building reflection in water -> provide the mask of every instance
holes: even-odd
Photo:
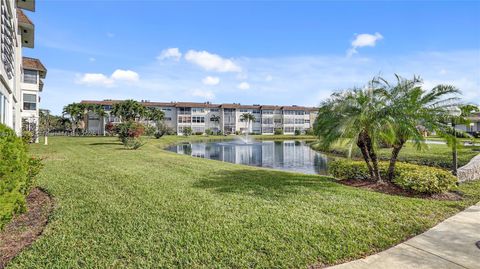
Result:
[[[230,142],[196,143],[182,144],[171,147],[169,150],[182,154],[198,157],[245,165],[264,167],[293,171],[312,174],[327,174],[327,156],[313,150],[303,141],[292,141],[267,141],[257,142],[250,144],[245,144]]]

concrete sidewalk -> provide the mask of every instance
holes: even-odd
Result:
[[[350,268],[354,269],[399,268],[409,268],[420,269],[424,268],[447,269],[465,268],[472,269],[480,268],[480,249],[476,246],[476,242],[480,240],[480,203],[449,218],[426,232],[387,250],[371,256],[336,266],[328,267],[331,269],[343,269]]]

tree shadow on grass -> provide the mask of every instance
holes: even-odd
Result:
[[[98,142],[96,143],[91,143],[88,145],[95,145],[93,146],[100,145],[122,145],[122,143],[120,142]]]
[[[261,170],[243,169],[241,170],[222,170],[214,173],[207,178],[197,181],[193,186],[197,188],[209,189],[215,192],[222,193],[241,194],[251,196],[257,196],[266,199],[279,199],[288,197],[297,194],[306,194],[310,192],[322,192],[335,193],[347,191],[345,187],[335,182],[333,178],[315,175],[305,175],[272,170]]]

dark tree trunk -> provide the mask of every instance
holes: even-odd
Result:
[[[406,142],[402,140],[398,145],[393,145],[392,154],[390,160],[387,177],[390,182],[394,180],[395,167],[398,157],[399,154],[405,143]]]
[[[372,144],[371,139],[367,133],[365,143],[368,150],[369,155],[373,165],[373,179],[378,182],[380,182],[382,181],[378,165],[378,159]]]
[[[370,177],[373,179],[375,177],[374,172],[374,170],[370,162],[370,157],[368,149],[366,142],[366,139],[367,135],[363,131],[359,136],[357,143],[357,145],[360,149],[365,162],[369,171]]]

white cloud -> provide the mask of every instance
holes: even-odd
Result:
[[[202,82],[203,84],[212,86],[217,85],[220,83],[220,79],[217,77],[208,76],[206,77],[202,80]]]
[[[91,86],[111,87],[115,86],[116,82],[139,82],[139,76],[136,72],[129,70],[124,70],[118,69],[113,72],[111,76],[109,77],[101,73],[86,73],[82,75],[77,75],[75,83]]]
[[[126,70],[116,69],[111,76],[112,79],[116,81],[125,81],[134,82],[139,81],[139,74],[133,71],[129,70]]]
[[[273,80],[273,77],[271,75],[267,75],[265,78],[265,82],[266,80],[268,82]]]
[[[250,89],[250,84],[246,82],[241,82],[241,83],[237,85],[237,88],[242,90],[246,90]]]
[[[199,97],[203,98],[207,100],[211,100],[215,98],[215,94],[210,90],[195,89],[191,91],[191,95],[195,97]]]
[[[86,73],[81,76],[77,76],[77,83],[92,86],[100,86],[109,87],[113,86],[114,82],[112,79],[100,73]]]
[[[355,39],[351,42],[351,47],[347,52],[348,56],[358,53],[357,48],[366,47],[374,47],[379,40],[383,39],[383,37],[380,33],[376,32],[375,34],[357,34]]]
[[[179,49],[180,48],[167,48],[169,49],[164,49],[157,58],[157,59],[162,60],[169,59],[171,58],[177,61],[179,61],[182,56],[182,54]]]
[[[218,55],[210,53],[206,51],[200,51],[190,50],[186,53],[185,58],[186,60],[195,64],[203,68],[208,71],[227,72],[241,72],[241,67],[239,66],[230,59],[225,59]]]
[[[91,62],[95,62],[96,60],[96,58],[92,57],[90,57],[89,60]]]

